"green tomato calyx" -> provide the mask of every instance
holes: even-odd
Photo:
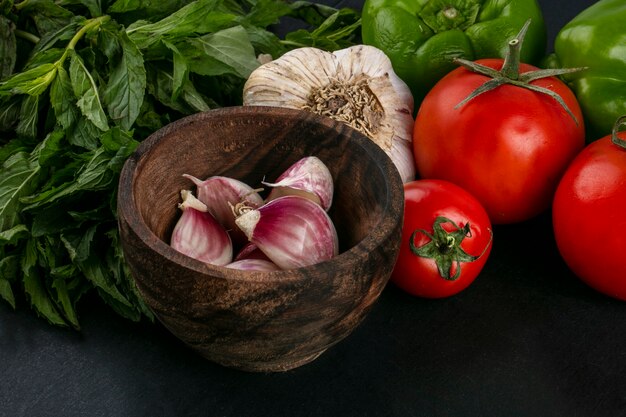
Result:
[[[582,71],[587,67],[574,68],[552,69],[541,69],[520,74],[519,68],[520,64],[520,55],[521,49],[525,35],[531,22],[530,18],[525,23],[516,37],[508,42],[509,47],[500,71],[478,63],[459,58],[454,58],[453,61],[458,64],[469,70],[486,76],[492,78],[475,90],[463,100],[455,106],[456,110],[478,96],[505,84],[513,85],[547,95],[557,101],[572,118],[577,125],[580,123],[559,94],[549,89],[531,84],[534,80]]]
[[[621,139],[618,135],[622,128],[626,127],[626,115],[622,115],[624,116],[619,117],[614,125],[612,130],[611,139],[612,143],[621,148],[626,150],[626,139]]]
[[[476,256],[468,254],[461,246],[462,241],[467,237],[471,237],[471,231],[469,222],[462,227],[458,226],[455,222],[443,216],[438,216],[433,223],[433,234],[423,229],[417,229],[413,231],[409,240],[409,245],[410,249],[413,254],[421,257],[433,259],[437,266],[439,274],[443,279],[453,281],[459,278],[461,271],[461,263],[476,261],[484,254],[491,243],[492,237],[482,253]],[[430,241],[419,247],[415,245],[415,238],[417,233],[421,233],[429,237]],[[445,222],[452,225],[453,230],[449,232],[442,227]]]

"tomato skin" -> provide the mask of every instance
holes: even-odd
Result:
[[[401,289],[413,295],[426,298],[442,298],[456,294],[468,287],[479,274],[488,258],[492,247],[492,229],[488,215],[476,198],[455,184],[441,180],[416,180],[404,184],[405,200],[404,221],[401,244],[397,262],[391,276],[391,281]],[[416,229],[423,229],[432,234],[434,221],[439,216],[444,216],[461,227],[470,222],[470,233],[462,241],[460,247],[469,254],[480,257],[474,261],[461,263],[461,269],[459,277],[453,281],[442,278],[434,260],[416,255],[411,251],[409,243],[411,236]],[[415,246],[421,246],[431,241],[424,233],[416,233],[414,241]],[[451,225],[446,223],[444,229],[450,231]]]
[[[456,183],[478,198],[489,214],[492,224],[516,223],[534,217],[549,208],[559,179],[569,163],[585,145],[585,135],[582,113],[573,93],[564,83],[554,77],[535,80],[531,84],[549,89],[561,96],[578,121],[578,125],[556,100],[547,95],[511,85],[503,85],[476,97],[456,110],[456,105],[490,78],[458,67],[445,77],[426,95],[416,117],[413,141],[415,161],[419,177],[444,179]],[[475,62],[500,70],[503,61],[499,59],[483,59]],[[520,74],[538,68],[520,63]]]
[[[626,245],[626,160],[626,150],[612,143],[609,135],[588,145],[572,162],[563,176],[555,194],[552,210],[553,228],[558,250],[569,268],[585,283],[599,292],[618,299],[626,301],[626,264],[624,260]],[[620,132],[619,137],[626,141],[626,132]]]

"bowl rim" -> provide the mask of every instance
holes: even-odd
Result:
[[[325,265],[341,260],[341,266],[350,268],[359,263],[363,253],[372,251],[395,230],[399,221],[402,226],[404,211],[404,189],[400,175],[391,159],[382,149],[366,136],[346,124],[325,116],[306,111],[282,107],[245,105],[216,108],[183,117],[164,126],[144,139],[129,158],[125,162],[120,174],[117,194],[118,216],[118,224],[124,219],[126,225],[146,247],[151,248],[155,253],[173,263],[197,273],[210,275],[214,278],[237,281],[262,282],[280,281],[285,282],[302,280],[302,275],[293,271],[309,271],[307,275],[328,270]],[[270,111],[273,117],[291,118],[304,116],[313,123],[321,124],[340,132],[347,129],[351,131],[349,140],[377,160],[376,169],[383,171],[386,186],[383,213],[373,229],[386,231],[377,240],[371,231],[356,244],[329,260],[306,266],[287,270],[267,271],[249,271],[208,264],[177,251],[159,237],[150,229],[137,209],[134,191],[137,170],[150,154],[151,150],[172,131],[202,120],[215,118],[222,119],[229,116],[261,115]],[[397,195],[401,196],[395,204],[393,198],[394,190]]]

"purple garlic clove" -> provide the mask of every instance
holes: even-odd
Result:
[[[183,174],[183,176],[191,180],[197,187],[197,198],[207,206],[208,210],[214,217],[231,235],[235,244],[244,244],[247,240],[236,226],[234,217],[231,206],[241,203],[254,208],[261,206],[263,203],[263,199],[256,190],[239,180],[222,176],[214,176],[210,177],[205,180],[201,180],[189,174]]]
[[[270,260],[265,253],[258,248],[255,244],[251,242],[247,242],[239,251],[234,257],[234,261],[246,259],[257,259]]]
[[[248,239],[266,254],[269,259],[282,269],[296,268],[310,265],[330,259],[338,254],[338,238],[336,230],[332,221],[324,209],[318,204],[310,200],[297,196],[284,196],[271,201],[256,209],[244,209],[237,213],[236,223],[246,235]]]
[[[226,265],[227,268],[243,270],[256,271],[272,271],[281,270],[278,266],[269,260],[248,258],[249,259],[244,259],[238,260]]]
[[[324,210],[328,211],[332,203],[334,188],[332,175],[326,165],[318,158],[314,156],[309,156],[301,159],[295,163],[282,174],[277,179],[275,183],[263,182],[261,183],[272,188],[267,200],[269,201],[285,195],[298,195],[312,200],[321,205]]]
[[[222,266],[232,262],[233,254],[233,249],[230,237],[226,231],[208,211],[206,205],[201,202],[188,190],[181,190],[181,196],[183,201],[178,207],[183,211],[173,230],[170,243],[172,248],[188,256],[209,264]]]

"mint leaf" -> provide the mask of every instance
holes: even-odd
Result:
[[[17,123],[19,119],[19,115],[21,106],[21,99],[18,95],[13,97],[0,97],[0,132],[8,131],[12,129]]]
[[[66,26],[70,22],[74,16],[70,11],[56,4],[51,0],[28,0],[21,9],[20,12],[30,16],[35,23],[40,36],[48,33],[57,31],[61,28]]]
[[[233,25],[235,21],[236,15],[219,10],[217,10],[220,1],[216,0],[197,0],[183,7],[174,13],[157,22],[153,23],[145,21],[139,21],[129,26],[126,32],[132,40],[141,49],[145,49],[151,46],[160,40],[173,40],[198,34],[205,34],[210,32],[214,32]]]
[[[20,224],[8,229],[0,232],[0,246],[7,245],[16,245],[19,240],[25,237],[29,236],[29,230],[24,224]]]
[[[39,112],[39,96],[37,95],[25,97],[22,101],[20,111],[18,124],[16,128],[16,133],[20,136],[31,138],[35,138],[37,135],[37,127]]]
[[[76,279],[80,274],[74,265],[65,263],[68,259],[63,244],[57,237],[51,236],[47,236],[39,240],[38,250],[39,264],[49,268],[47,271],[46,288],[50,298],[59,312],[63,317],[65,321],[72,325],[75,329],[79,329],[78,321],[75,309],[75,304],[84,292],[84,286],[78,283]]]
[[[302,21],[304,23],[314,27],[318,27],[323,24],[326,20],[338,11],[337,9],[330,6],[308,1],[294,1],[291,5],[292,11],[290,15],[295,18]]]
[[[3,277],[0,271],[0,297],[6,301],[14,310],[16,307],[15,297],[12,290],[10,282]],[[0,263],[1,262],[8,258],[3,258],[5,259],[0,259]]]
[[[122,56],[120,62],[112,69],[107,86],[104,91],[104,100],[107,106],[110,117],[125,130],[130,130],[134,122],[139,115],[146,87],[146,74],[144,66],[143,56],[135,44],[130,40],[126,34],[122,31],[119,35],[120,44],[122,48]]]
[[[94,124],[84,117],[79,117],[74,127],[67,132],[67,139],[70,144],[94,151],[99,145],[99,135],[102,133]]]
[[[55,210],[43,210],[33,216],[31,227],[32,236],[36,237],[40,237],[48,235],[52,235],[74,229],[80,226],[80,223],[75,222],[71,215],[59,205],[59,207],[55,207]]]
[[[191,71],[203,75],[213,76],[227,74],[232,74],[245,79],[260,65],[256,58],[256,54],[245,29],[240,25],[217,32],[188,40],[178,46],[182,54],[186,56]]]
[[[63,277],[53,279],[51,287],[56,294],[56,304],[62,309],[64,316],[75,329],[79,329],[80,327],[74,304],[67,285],[66,278],[62,276]],[[59,270],[55,270],[55,275],[59,275]]]
[[[15,26],[12,21],[5,17],[0,15],[0,81],[13,73],[17,57],[17,46],[14,32]]]
[[[63,234],[61,238],[72,260],[78,267],[88,280],[97,288],[106,294],[110,299],[115,301],[118,306],[122,305],[130,310],[134,310],[132,305],[124,295],[118,289],[114,278],[104,266],[98,250],[93,250],[92,245],[96,245],[95,241],[97,226],[96,224],[79,234]]]
[[[349,9],[342,9],[337,11],[324,20],[319,26],[312,31],[308,31],[304,29],[297,30],[290,33],[285,37],[286,43],[298,47],[311,46],[326,50],[335,50],[344,48],[350,46],[358,35],[358,30],[361,24],[359,12]]]
[[[183,115],[188,115],[196,112],[205,111],[219,106],[214,102],[200,93],[192,82],[184,82],[179,98],[172,100],[174,79],[170,73],[162,70],[157,70],[150,68],[148,71],[148,78],[150,81],[148,85],[149,93],[157,99],[161,105],[167,106]]]
[[[79,116],[75,107],[74,100],[67,99],[73,97],[72,91],[73,91],[71,81],[67,72],[63,67],[60,67],[56,77],[51,86],[50,91],[50,102],[54,111],[57,121],[65,131],[72,128]]]
[[[18,271],[20,267],[20,261],[18,255],[6,255],[0,259],[0,296],[15,309],[16,307],[14,294],[11,287],[11,283],[17,280],[18,276]]]
[[[60,6],[83,4],[89,11],[91,17],[97,17],[102,15],[101,0],[61,0],[57,2]]]
[[[80,109],[83,115],[102,131],[106,131],[109,128],[106,115],[102,106],[96,83],[86,67],[81,57],[76,53],[70,54],[70,79],[74,94],[79,100],[75,103]]]
[[[41,38],[34,46],[33,51],[26,67],[34,67],[32,57],[36,56],[43,52],[53,49],[60,44],[71,39],[82,26],[83,23],[86,19],[77,15],[66,25],[53,32],[49,32],[44,34],[40,34]],[[64,52],[64,48],[60,51]]]
[[[107,164],[107,169],[116,174],[120,172],[124,164],[128,158],[135,150],[139,144],[139,142],[133,139],[132,135],[128,132],[123,131],[118,128],[114,128],[103,134],[101,140],[103,148],[112,155]]]
[[[71,80],[69,75],[63,67],[59,67],[57,75],[50,88],[50,103],[53,109],[57,121],[62,128],[66,133],[67,140],[70,144],[91,150],[95,149],[99,146],[98,135],[102,132],[93,123],[83,116],[76,104]]]
[[[41,316],[47,319],[50,323],[61,326],[66,326],[67,324],[63,317],[59,313],[54,303],[50,298],[45,286],[41,272],[38,267],[37,263],[38,257],[38,251],[35,239],[29,239],[22,254],[21,263],[20,263],[23,276],[24,289],[28,298],[32,308]]]
[[[269,54],[275,59],[279,57],[287,51],[287,49],[277,35],[265,29],[254,26],[245,26],[248,37],[255,50],[260,53]]]
[[[63,153],[64,143],[64,133],[58,129],[48,134],[44,140],[38,146],[36,151],[38,164],[41,168],[50,165],[56,162]]]
[[[190,2],[187,0],[117,0],[108,8],[107,13],[116,14],[126,14],[121,17],[130,16],[142,16],[142,18],[149,16],[156,20],[160,19],[161,17],[170,15]],[[128,12],[139,12],[134,14]]]
[[[57,66],[51,63],[47,63],[32,68],[23,72],[17,73],[0,83],[0,95],[25,94],[35,96],[39,95],[45,91],[56,76]]]
[[[111,186],[114,180],[114,172],[108,169],[110,158],[104,148],[99,148],[94,151],[88,153],[89,160],[81,166],[75,178],[48,190],[21,198],[20,201],[25,205],[23,210],[33,210],[54,203],[63,198],[72,196],[79,192],[96,191],[106,189]]]
[[[28,153],[24,152],[17,152],[10,157],[5,161],[0,169],[0,230],[7,230],[19,224],[20,198],[32,192],[36,186],[40,169],[36,162],[31,161]]]
[[[163,42],[166,47],[172,51],[173,57],[173,73],[172,100],[176,101],[182,91],[184,85],[187,81],[189,72],[188,65],[185,57],[174,44],[165,40]]]
[[[279,23],[280,18],[289,14],[292,12],[292,7],[287,2],[276,0],[258,0],[253,5],[249,13],[246,15],[244,20],[246,24],[256,27],[264,28],[270,25]]]

